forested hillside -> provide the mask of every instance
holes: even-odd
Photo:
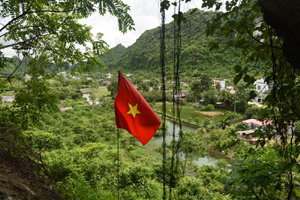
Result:
[[[108,63],[107,64],[112,62],[123,54],[126,50],[126,49],[122,44],[118,44],[118,45],[114,47],[111,50],[110,48],[111,52],[105,52],[101,58],[101,59],[104,63]]]
[[[199,10],[193,14],[186,13],[187,18],[187,22],[182,24],[181,43],[180,72],[188,76],[199,76],[199,74],[204,73],[208,74],[213,77],[227,78],[231,78],[235,75],[233,68],[236,64],[240,64],[242,66],[248,65],[238,57],[240,50],[232,47],[225,49],[225,45],[230,41],[223,35],[215,35],[210,37],[206,37],[205,29],[207,25],[207,23],[211,21],[216,12],[208,11],[209,12]],[[100,58],[106,65],[105,69],[98,67],[98,70],[108,72],[116,71],[122,69],[133,73],[137,70],[148,72],[160,73],[160,28],[158,27],[154,29],[145,31],[137,40],[134,44],[126,48],[121,44],[111,48],[109,52],[104,53]],[[174,57],[174,23],[172,22],[166,25],[166,55],[165,59],[166,65],[166,70],[168,74],[173,73]],[[17,67],[20,62],[16,56],[13,63],[6,63],[6,69],[0,72],[3,75],[8,75]],[[262,73],[262,66],[256,63],[255,69],[253,64],[249,64],[250,70],[253,70],[253,75],[257,75]],[[208,44],[211,42],[217,42],[220,41],[220,47],[218,50],[210,51]],[[23,62],[17,71],[18,74],[24,74],[26,66],[26,62]],[[71,65],[70,69],[75,67]]]
[[[190,16],[187,12],[188,19],[186,23],[182,25],[182,29],[181,42],[182,46],[181,51],[181,63],[180,71],[188,76],[192,76],[201,73],[206,73],[215,77],[232,77],[234,73],[233,67],[237,64],[241,64],[240,59],[236,55],[241,51],[231,48],[224,50],[225,45],[229,40],[223,35],[218,36],[206,37],[205,30],[207,24],[216,13],[211,11],[207,12],[200,10]],[[145,31],[132,46],[125,49],[124,50],[122,45],[119,45],[111,49],[115,54],[111,55],[107,53],[100,58],[105,62],[107,67],[104,71],[109,71],[122,69],[133,72],[137,70],[153,71],[159,73],[160,71],[160,27],[154,29]],[[166,65],[167,73],[172,73],[174,52],[174,23],[172,22],[166,25]],[[208,43],[213,41],[214,42],[221,41],[221,46],[219,50],[214,51],[210,51],[208,47]],[[255,73],[259,74],[259,67],[256,67]]]
[[[26,59],[22,61],[17,56],[13,56],[10,60],[10,62],[6,62],[5,66],[4,66],[3,70],[1,69],[2,65],[0,68],[0,75],[8,75],[15,71],[14,75],[22,75],[26,74],[26,68],[27,64],[29,61],[29,59]]]

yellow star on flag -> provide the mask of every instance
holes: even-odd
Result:
[[[137,114],[143,114],[138,110],[137,106],[138,108],[138,103],[133,106],[129,103],[128,102],[129,110],[126,114],[130,114],[135,118]]]

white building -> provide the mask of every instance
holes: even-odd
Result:
[[[113,74],[110,73],[106,74],[106,78],[110,79],[111,77],[112,79],[112,75]]]
[[[266,91],[268,91],[268,86],[263,77],[262,79],[260,79],[254,82],[255,88],[256,86],[256,91],[260,93],[262,93]]]
[[[3,103],[1,104],[13,102],[15,100],[15,96],[2,96],[1,102]]]
[[[225,88],[225,80],[219,80],[219,83],[221,87],[220,90],[224,90]]]

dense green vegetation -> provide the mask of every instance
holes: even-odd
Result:
[[[117,130],[114,120],[113,104],[109,103],[105,106],[100,106],[93,110],[90,106],[78,106],[73,110],[51,114],[43,114],[44,119],[38,127],[32,128],[23,133],[27,142],[36,150],[41,152],[45,161],[49,166],[55,181],[61,189],[68,199],[109,199],[117,197]],[[152,140],[144,148],[133,136],[120,129],[120,155],[121,159],[120,172],[120,191],[121,199],[162,199],[162,161],[161,148],[160,144]],[[193,165],[188,165],[187,169],[190,172],[198,173],[196,177],[179,175],[174,192],[174,199],[198,199],[199,197],[213,199],[230,199],[228,195],[223,195],[226,191],[224,190],[225,176],[228,172],[226,163],[221,166],[217,163],[216,167],[210,166],[204,166],[198,169]]]
[[[107,0],[97,8],[93,7],[98,1],[85,1],[75,5],[70,1],[62,2],[50,1],[29,3],[12,1],[2,2],[1,17],[18,16],[6,25],[8,32],[4,34],[6,40],[13,39],[16,43],[12,46],[31,60],[26,64],[20,63],[32,77],[24,79],[17,76],[13,79],[1,80],[1,94],[5,89],[10,93],[15,92],[15,99],[13,103],[0,106],[1,143],[0,150],[2,161],[6,159],[7,168],[15,167],[16,171],[25,163],[28,170],[26,175],[49,179],[55,188],[67,199],[106,199],[117,198],[119,181],[121,199],[161,199],[168,195],[174,199],[300,199],[300,175],[300,128],[293,129],[299,121],[300,111],[299,69],[287,62],[286,56],[281,47],[284,42],[277,32],[264,21],[259,4],[255,0],[227,1],[225,6],[226,12],[206,12],[198,11],[190,16],[179,13],[175,17],[179,26],[178,15],[188,22],[182,25],[182,40],[180,72],[186,77],[195,77],[190,83],[191,94],[188,99],[195,102],[204,97],[204,110],[212,111],[217,100],[221,100],[230,108],[235,101],[237,111],[266,122],[265,126],[256,129],[253,135],[255,146],[245,142],[235,131],[248,129],[247,124],[238,124],[232,128],[226,121],[237,116],[232,112],[227,112],[220,128],[212,125],[210,120],[195,118],[194,123],[206,125],[194,132],[179,132],[179,141],[173,141],[165,148],[153,140],[144,147],[133,137],[121,129],[120,178],[118,172],[117,129],[114,122],[113,103],[109,100],[116,94],[116,84],[110,84],[111,98],[107,98],[107,93],[94,93],[89,96],[93,102],[91,106],[82,97],[81,87],[99,86],[97,82],[93,82],[84,77],[80,80],[72,80],[59,77],[49,81],[58,72],[53,63],[62,68],[73,64],[78,72],[89,71],[97,65],[104,66],[98,57],[108,47],[99,34],[94,42],[89,27],[77,23],[78,19],[88,16],[97,9],[101,15],[105,14],[107,5],[110,13],[118,18],[121,32],[132,29],[133,21],[127,12],[129,8],[118,0],[112,2]],[[105,54],[103,58],[108,64],[107,70],[114,70],[118,67],[141,74],[145,74],[143,78],[138,76],[131,79],[152,104],[162,100],[162,95],[157,95],[159,83],[156,79],[143,81],[159,71],[160,60],[159,51],[159,27],[143,34],[134,45],[126,49],[120,45],[115,48],[115,58]],[[249,87],[255,81],[255,77],[260,71],[260,64],[264,65],[264,73],[267,83],[274,86],[265,99],[266,108],[248,107],[246,102],[257,95]],[[167,89],[172,90],[173,44],[174,25],[169,23],[166,30],[166,47]],[[234,97],[230,93],[209,87],[211,81],[209,76],[230,77],[235,74],[233,81],[238,91]],[[212,151],[222,156],[228,156],[231,166],[224,160],[220,160],[215,166],[196,167],[191,160]],[[220,10],[223,2],[212,0],[203,0],[203,8]],[[86,52],[82,53],[74,46],[78,43],[86,47]],[[58,110],[57,105],[74,108],[64,112]],[[0,57],[1,65],[12,59],[5,58],[1,51]],[[4,74],[10,73],[15,66],[9,65]],[[86,45],[87,41],[93,44],[93,51]],[[170,193],[164,193],[163,185],[170,189]],[[160,128],[156,136],[162,135],[164,129]],[[167,99],[175,101],[169,91]],[[77,34],[67,34],[61,30],[67,30]],[[94,104],[98,97],[101,105]],[[81,3],[89,4],[84,9]],[[0,50],[7,48],[1,44]],[[177,158],[175,163],[171,153]],[[165,174],[167,184],[163,184]],[[204,30],[206,35],[212,37],[204,38]],[[234,54],[240,54],[240,58],[235,57]],[[174,154],[175,145],[178,151]],[[33,22],[38,26],[31,26]],[[54,73],[47,72],[52,69]],[[19,74],[26,72],[21,70]]]
[[[212,37],[206,37],[205,32],[206,26],[217,13],[210,11],[207,12],[198,10],[197,12],[191,15],[186,12],[187,22],[182,24],[181,42],[182,41],[181,53],[180,72],[184,75],[191,77],[194,76],[198,76],[203,73],[207,73],[212,77],[227,78],[232,77],[234,73],[233,68],[237,63],[244,65],[236,55],[240,53],[240,51],[233,48],[224,49],[224,48],[229,39],[222,35],[215,35]],[[121,44],[111,49],[117,55],[104,54],[101,58],[107,65],[106,71],[116,71],[122,69],[134,73],[138,70],[141,70],[145,72],[153,72],[160,73],[160,36],[160,28],[157,28],[145,31],[137,40],[134,44],[125,49]],[[174,41],[174,23],[172,22],[166,25],[166,70],[168,74],[172,74],[174,61],[173,59]],[[219,50],[211,52],[208,47],[208,43],[219,41],[221,42],[221,46]],[[256,66],[255,70],[253,74],[261,74],[260,67]]]
[[[182,27],[182,34],[181,39],[182,41],[180,70],[181,74],[190,77],[198,77],[202,74],[207,73],[210,77],[225,78],[232,78],[234,74],[233,68],[236,64],[245,65],[236,55],[240,54],[240,51],[231,47],[227,49],[223,49],[229,40],[224,35],[218,35],[211,37],[206,37],[205,32],[206,25],[217,14],[211,11],[207,12],[199,10],[191,15],[186,12],[187,22]],[[160,40],[159,36],[160,28],[157,28],[145,31],[137,40],[135,43],[127,48],[120,44],[115,47],[111,48],[109,52],[105,52],[100,58],[107,68],[102,69],[100,64],[97,68],[102,72],[115,72],[118,70],[122,69],[135,74],[139,71],[150,73],[160,73],[160,53],[159,48],[160,44]],[[172,23],[166,25],[166,66],[167,74],[171,75],[174,61],[173,59],[174,27],[173,21]],[[0,74],[7,75],[11,73],[18,66],[21,61],[15,57],[13,62],[7,62],[5,70],[0,71]],[[30,60],[28,58],[27,63],[23,61],[17,70],[17,74],[22,75],[28,72],[27,65]],[[207,44],[217,41],[221,43],[219,50],[215,51],[210,51]],[[254,69],[251,74],[256,75],[261,74],[261,67],[251,65],[250,70]],[[71,70],[76,65],[66,65],[65,68]],[[53,63],[50,68],[55,69],[57,66]]]

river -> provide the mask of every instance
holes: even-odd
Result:
[[[178,133],[180,129],[179,125],[177,124],[172,123],[170,120],[166,120],[166,125],[167,123],[168,127],[166,138],[166,143],[169,145],[173,137],[172,135],[174,126],[175,124],[175,137],[178,138]],[[212,156],[208,156],[206,157],[200,157],[199,159],[192,161],[195,163],[200,167],[201,166],[205,164],[208,165],[214,165],[214,164],[218,159]],[[182,130],[185,131],[196,131],[196,128],[194,128],[187,126],[182,126]],[[93,103],[89,97],[91,95],[87,93],[88,94],[83,94],[83,97],[87,98],[87,101],[91,104]],[[156,137],[155,140],[157,142],[162,143],[163,139],[162,137]],[[98,100],[96,100],[96,104],[99,104]],[[184,157],[183,155],[182,157]]]
[[[192,161],[195,163],[200,167],[201,166],[205,164],[208,165],[214,165],[215,161],[216,163],[218,159],[212,156],[209,156],[205,157],[200,157],[199,159]],[[173,133],[174,123],[168,120],[166,120],[166,124],[168,124],[168,128],[166,138],[166,143],[169,144],[173,138],[172,133]],[[182,126],[182,130],[185,131],[196,131],[196,129],[188,126]],[[180,129],[179,125],[177,124],[175,124],[175,136],[178,140],[178,133]],[[156,137],[155,140],[156,141],[160,143],[162,143],[163,139],[162,137]]]

